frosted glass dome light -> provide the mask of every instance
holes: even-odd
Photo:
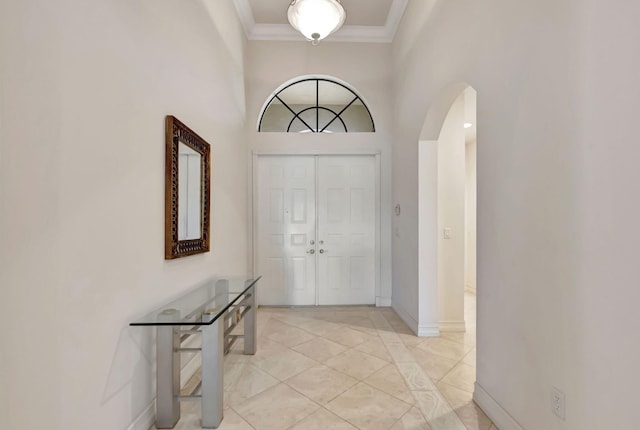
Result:
[[[288,7],[288,19],[291,25],[315,45],[321,40],[337,30],[342,26],[346,17],[346,13],[339,0],[293,0]]]

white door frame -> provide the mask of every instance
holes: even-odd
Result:
[[[249,249],[252,251],[248,253],[249,263],[253,276],[259,275],[256,271],[257,251],[257,232],[253,225],[256,225],[258,216],[257,209],[258,205],[257,198],[257,178],[258,158],[262,156],[298,156],[367,155],[375,157],[375,261],[376,265],[375,274],[375,288],[376,306],[381,306],[385,305],[381,300],[381,248],[380,244],[381,236],[381,186],[380,182],[381,172],[381,151],[377,150],[364,150],[360,151],[348,150],[343,151],[327,150],[329,151],[300,149],[296,151],[286,150],[251,150],[250,165],[248,170],[250,177],[248,182],[249,186],[250,204],[249,211],[251,215],[249,220],[248,231]]]

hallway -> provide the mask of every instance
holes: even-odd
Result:
[[[367,429],[496,430],[490,420],[471,400],[475,378],[475,295],[468,292],[464,295],[468,333],[446,333],[440,338],[417,338],[391,308],[355,307],[308,308],[259,308],[259,346],[256,356],[243,356],[238,344],[225,359],[225,417],[219,429],[296,430],[323,429]],[[200,403],[182,403],[183,416],[176,430],[199,430]],[[197,375],[185,386],[185,392],[197,383]]]

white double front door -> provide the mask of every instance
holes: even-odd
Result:
[[[258,156],[255,190],[257,207],[255,227],[256,247],[255,264],[257,273],[262,275],[258,297],[261,305],[319,305],[374,304],[376,275],[377,174],[375,156]]]

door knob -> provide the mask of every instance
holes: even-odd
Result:
[[[322,254],[326,252],[328,252],[328,250],[321,249],[318,251]]]
[[[310,249],[312,250],[308,250],[307,253],[310,254],[315,254],[315,249]],[[319,251],[322,252],[323,252],[323,250]]]

